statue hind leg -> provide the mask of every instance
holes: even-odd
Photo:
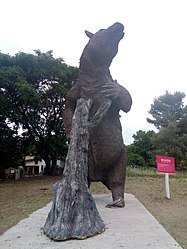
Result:
[[[107,184],[111,190],[112,194],[113,202],[110,203],[105,206],[109,208],[116,207],[123,207],[125,206],[124,195],[125,181],[126,175],[127,157],[126,153],[123,149],[123,151],[121,155],[118,159],[116,163],[110,172],[108,179]]]

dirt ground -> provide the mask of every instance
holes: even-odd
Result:
[[[180,177],[170,176],[170,183],[171,199],[169,200],[165,198],[164,176],[154,177],[140,176],[138,177],[128,177],[126,183],[126,192],[134,194],[165,228],[178,242],[184,249],[187,249],[187,238],[186,234],[187,228],[187,177]],[[34,178],[28,178],[23,180],[0,182],[0,234],[16,224],[20,220],[26,217],[34,211],[42,207],[52,200],[52,187],[55,182],[61,178],[59,177],[36,177]],[[101,183],[93,183],[91,186],[91,192],[95,194],[110,193]]]

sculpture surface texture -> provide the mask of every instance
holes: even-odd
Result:
[[[45,223],[43,230],[46,236],[53,240],[82,239],[101,233],[105,230],[105,226],[100,216],[92,196],[88,188],[87,180],[88,172],[88,155],[90,136],[90,129],[97,125],[106,113],[110,105],[109,101],[100,107],[98,111],[94,116],[91,121],[88,121],[89,117],[89,111],[93,102],[90,100],[78,99],[72,123],[72,137],[71,137],[63,175],[62,179],[55,184],[54,189],[53,201],[52,206]]]
[[[71,132],[72,124],[72,118],[75,111],[77,100],[81,98],[87,100],[91,99],[92,103],[89,115],[90,121],[104,103],[109,102],[110,106],[105,114],[99,124],[91,129],[90,134],[88,154],[88,185],[92,182],[101,181],[112,193],[113,202],[109,203],[106,207],[124,207],[124,192],[127,158],[123,141],[119,112],[121,110],[127,113],[130,109],[132,104],[132,100],[128,90],[118,84],[116,80],[113,80],[109,70],[112,61],[118,51],[118,46],[120,41],[124,35],[124,26],[120,23],[116,23],[106,29],[102,29],[94,34],[86,31],[87,36],[90,38],[88,43],[83,51],[80,61],[78,80],[74,87],[69,92],[66,99],[66,107],[64,113],[64,123],[66,132],[68,139],[72,136]]]

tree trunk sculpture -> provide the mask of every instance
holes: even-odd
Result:
[[[50,238],[54,240],[66,240],[72,238],[83,239],[105,231],[105,226],[99,214],[92,196],[88,188],[87,178],[88,176],[88,154],[90,131],[93,127],[97,126],[108,110],[111,104],[110,99],[103,102],[99,109],[90,121],[88,120],[89,116],[89,111],[91,107],[91,100],[78,99],[72,122],[72,129],[70,143],[64,171],[64,177],[54,185],[54,197],[52,206],[44,226],[44,233]]]

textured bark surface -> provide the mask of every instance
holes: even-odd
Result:
[[[88,174],[88,151],[90,131],[94,126],[98,125],[110,106],[111,102],[110,100],[104,102],[94,116],[91,121],[88,121],[89,115],[89,111],[91,107],[91,100],[78,99],[77,105],[72,122],[72,129],[70,143],[67,157],[63,177],[54,187],[54,197],[52,206],[43,229],[45,234],[50,238],[54,240],[66,240],[72,238],[83,239],[105,231],[105,226],[99,214],[92,196],[88,188],[87,180]]]

